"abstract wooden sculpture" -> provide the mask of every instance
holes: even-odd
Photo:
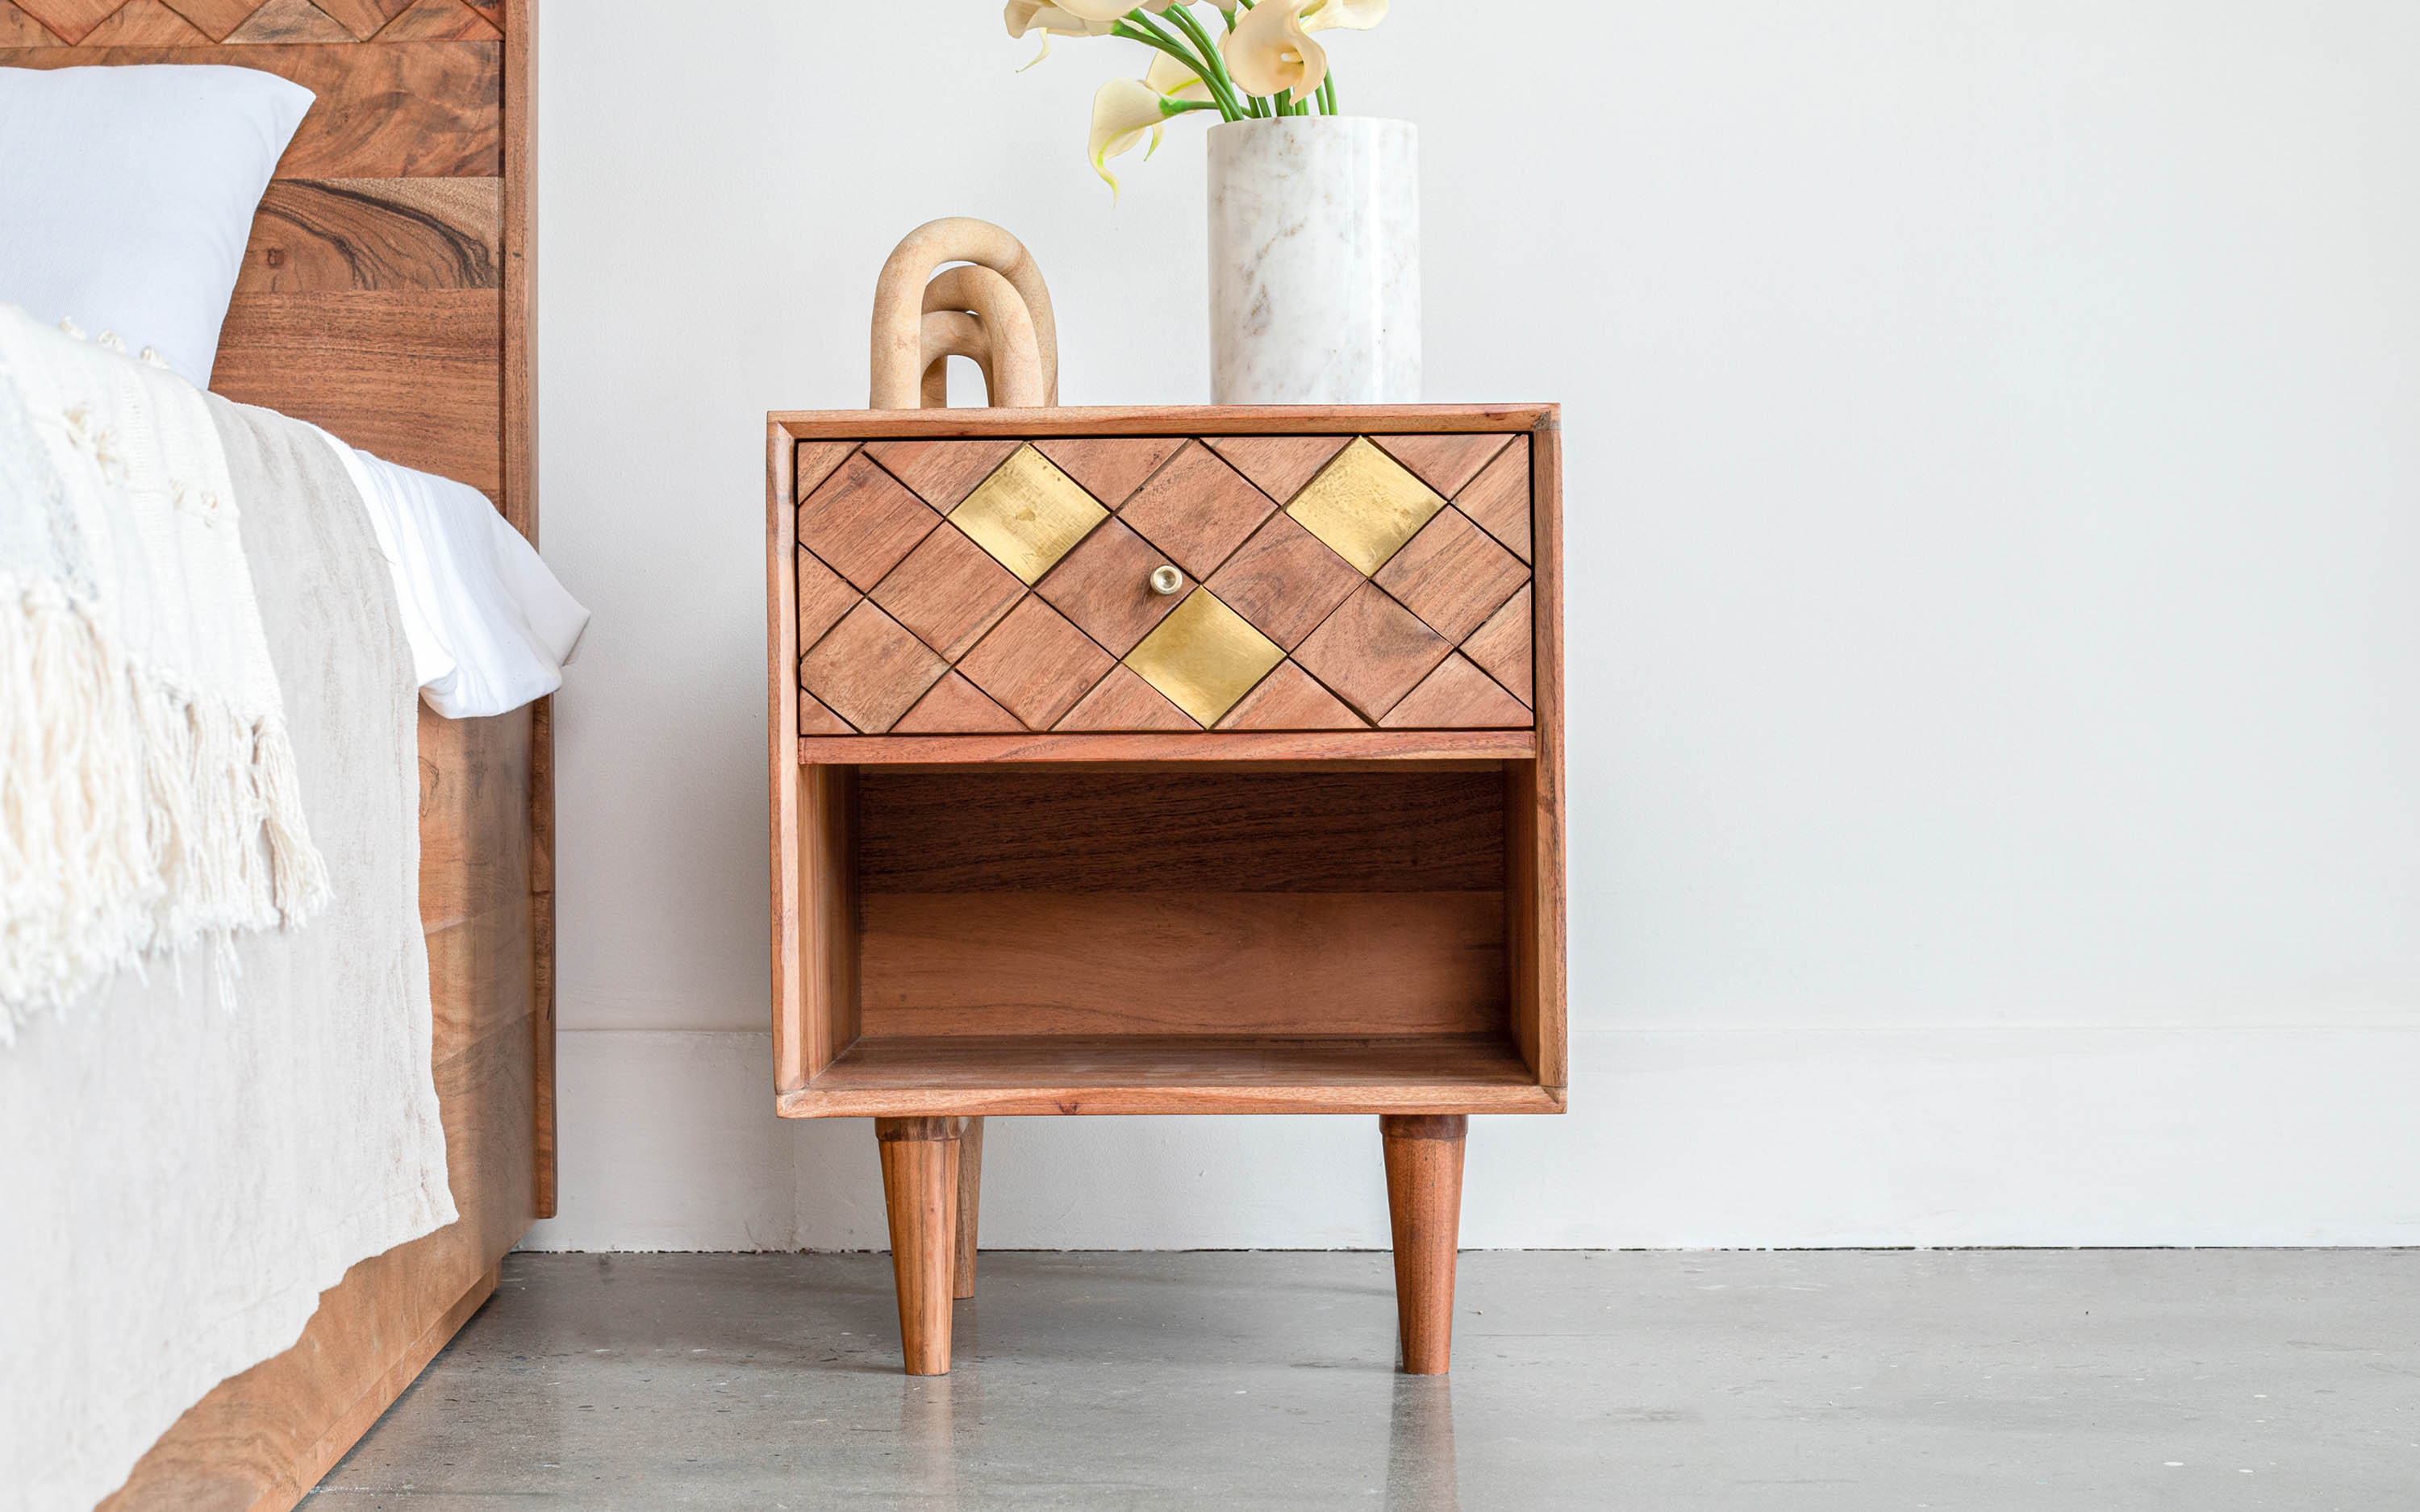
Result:
[[[942,367],[950,355],[972,357],[983,366],[991,406],[1023,408],[1057,405],[1056,330],[1047,291],[1037,266],[1021,243],[999,226],[970,218],[944,218],[917,228],[895,248],[877,279],[873,325],[871,409],[941,408],[947,401]],[[961,265],[934,272],[945,262]]]
[[[773,979],[777,1112],[876,1119],[908,1371],[948,1370],[952,1296],[970,1296],[985,1115],[1358,1112],[1379,1116],[1396,1258],[1404,1370],[1446,1370],[1466,1115],[1564,1109],[1559,424],[1554,406],[1055,409],[1055,340],[1039,270],[1011,236],[978,222],[923,226],[891,257],[876,300],[874,410],[768,416]],[[954,354],[984,365],[994,408],[950,410],[937,369]]]

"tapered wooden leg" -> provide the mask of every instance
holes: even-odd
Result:
[[[1402,1369],[1410,1374],[1444,1374],[1450,1365],[1460,1196],[1467,1119],[1462,1116],[1380,1116],[1388,1194],[1398,1303]]]
[[[954,1258],[959,1144],[956,1119],[945,1118],[876,1119],[876,1129],[883,1177],[907,1374],[921,1376],[947,1375],[951,1363],[953,1264]]]
[[[961,1119],[957,1170],[954,1281],[954,1296],[960,1300],[974,1296],[982,1162],[985,1119],[979,1116]]]

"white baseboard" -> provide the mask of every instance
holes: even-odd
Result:
[[[2420,1245],[2420,1028],[2058,1029],[1585,1034],[1575,1038],[1571,1115],[1474,1119],[1465,1184],[1465,1247]],[[865,1119],[785,1122],[772,1117],[768,1045],[763,1034],[603,1030],[564,1032],[558,1052],[562,1216],[535,1226],[527,1248],[571,1250],[861,1249],[887,1247],[874,1144]],[[988,1129],[982,1218],[985,1247],[1144,1249],[1384,1247],[1388,1232],[1374,1119],[1365,1118],[998,1119]]]

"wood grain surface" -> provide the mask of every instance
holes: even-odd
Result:
[[[1504,793],[1494,771],[1283,773],[1003,768],[969,774],[872,770],[860,777],[859,878],[865,892],[1454,892],[1499,889],[1505,873]]]
[[[1283,662],[1222,717],[1216,728],[1222,732],[1362,730],[1364,722],[1338,699],[1295,663]]]
[[[1194,720],[1129,668],[1116,665],[1053,729],[1063,732],[1192,732],[1200,728]]]
[[[1453,435],[1433,434],[1398,437],[1378,436],[1378,444],[1442,495],[1450,499],[1466,484],[1512,439],[1510,435]]]
[[[498,290],[382,290],[238,294],[231,302],[210,386],[226,397],[319,424],[351,444],[410,468],[435,472],[496,495],[504,484],[502,425],[504,302]]]
[[[946,673],[892,728],[894,734],[937,732],[1022,732],[1022,724],[956,671]]]
[[[1125,406],[872,410],[770,411],[767,421],[791,439],[913,439],[1085,436],[1215,437],[1323,436],[1348,439],[1365,433],[1533,432],[1542,424],[1557,421],[1558,407],[1547,403],[1497,406],[1439,405],[1235,406],[1218,407]]]
[[[1387,1180],[1399,1318],[1400,1365],[1404,1374],[1445,1375],[1450,1368],[1461,1192],[1467,1121],[1463,1116],[1382,1116],[1379,1120]]]
[[[1346,439],[1322,435],[1215,437],[1208,443],[1217,453],[1274,500],[1291,500],[1346,443]]]
[[[954,1118],[878,1118],[876,1132],[884,1188],[906,1373],[914,1377],[948,1374],[951,1358],[959,1146],[958,1125]]]
[[[503,286],[504,179],[456,177],[450,178],[280,179],[272,182],[260,204],[236,289],[245,293],[325,293],[359,289],[465,289]]]
[[[982,1117],[960,1119],[953,1282],[953,1297],[960,1301],[975,1296],[978,1252],[982,1164],[985,1121]]]
[[[865,893],[861,965],[864,1032],[876,1036],[1053,1036],[1133,1034],[1388,1035],[1507,1032],[1504,896],[1494,891],[1442,893]]]
[[[1442,728],[1518,728],[1531,724],[1531,711],[1459,652],[1450,654],[1426,678],[1389,711],[1383,723],[1390,727],[1417,729]]]
[[[291,45],[150,46],[0,49],[0,67],[40,68],[196,63],[256,68],[293,80],[318,96],[279,165],[278,176],[290,178],[496,177],[504,173],[503,75],[504,44],[495,41],[395,42],[365,46],[348,42]]]
[[[783,1118],[876,1117],[912,1113],[1039,1116],[1202,1114],[1558,1113],[1564,1107],[1561,1091],[1540,1087],[1512,1043],[1497,1036],[1389,1037],[1338,1040],[1193,1037],[861,1038],[807,1088],[780,1094],[775,1106]]]
[[[796,758],[802,763],[842,763],[869,765],[1029,762],[1080,763],[1162,761],[1170,762],[1511,759],[1534,757],[1538,747],[1530,731],[1384,731],[1360,728],[1349,730],[1225,731],[1181,733],[1046,733],[800,737]]]

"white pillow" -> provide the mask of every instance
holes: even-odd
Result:
[[[206,388],[256,212],[275,166],[316,96],[299,85],[258,69],[217,65],[151,65],[0,70],[0,302],[15,303],[47,323],[69,318],[92,337],[114,332],[132,352],[151,347],[178,374]]]

